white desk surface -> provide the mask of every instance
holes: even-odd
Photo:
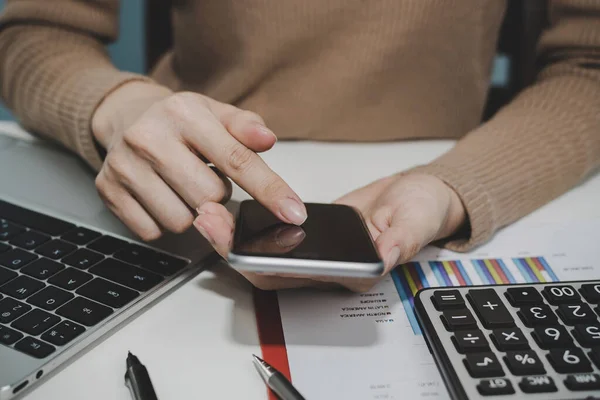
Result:
[[[251,365],[251,353],[260,354],[250,285],[221,266],[202,273],[124,327],[35,390],[26,396],[26,400],[70,399],[105,400],[130,400],[130,394],[123,384],[125,354],[130,350],[139,356],[149,370],[159,397],[163,400],[178,399],[229,399],[266,400],[266,388]],[[383,176],[429,161],[452,147],[452,141],[421,141],[378,144],[346,144],[287,142],[279,143],[262,157],[307,201],[328,202],[349,191]],[[509,228],[516,229],[523,225],[544,222],[600,217],[600,175],[596,174],[580,186]],[[0,133],[27,138],[25,134],[12,123],[0,122]],[[234,190],[234,199],[246,198],[242,191]]]

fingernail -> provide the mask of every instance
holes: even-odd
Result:
[[[202,220],[198,218],[196,218],[193,223],[196,228],[202,235],[206,239],[214,246],[215,242],[211,235],[208,233],[204,226],[202,226]]]
[[[289,198],[285,198],[279,202],[279,208],[282,215],[287,221],[296,225],[301,225],[307,218],[307,214],[304,205],[302,205],[297,201],[293,199]]]
[[[395,266],[396,262],[397,263],[400,256],[400,251],[399,247],[393,247],[388,253],[388,255],[386,259],[386,264],[388,268],[396,267]]]
[[[306,236],[306,234],[302,228],[295,226],[289,226],[278,232],[275,239],[278,246],[284,248],[294,246],[300,243]]]
[[[261,124],[256,124],[257,130],[262,134],[266,136],[273,137],[277,142],[277,138],[275,134],[269,129],[265,126]]]

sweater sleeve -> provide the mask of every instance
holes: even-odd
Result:
[[[490,120],[461,139],[453,149],[427,165],[418,167],[410,171],[435,175],[444,181],[457,192],[465,207],[469,220],[468,230],[442,244],[455,251],[466,251],[488,240],[496,230],[522,217],[569,190],[600,165],[600,0],[552,0],[549,5],[549,28],[543,32],[538,45],[538,63],[541,67],[533,84],[524,90]]]
[[[99,169],[102,163],[91,132],[91,119],[96,108],[107,94],[124,83],[133,80],[147,80],[145,76],[119,71],[111,63],[105,45],[116,39],[118,35],[119,0],[9,0],[0,17],[0,87],[2,99],[26,129],[59,142],[80,155],[95,169]]]

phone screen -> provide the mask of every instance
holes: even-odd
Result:
[[[369,233],[358,212],[348,206],[329,204],[305,203],[307,210],[308,217],[304,224],[300,226],[290,225],[282,222],[258,202],[250,200],[241,203],[235,231],[232,253],[249,256],[270,257],[348,262],[371,263],[376,263],[381,261]]]

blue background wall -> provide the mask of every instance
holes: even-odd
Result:
[[[109,51],[114,62],[120,69],[136,72],[143,72],[145,68],[144,63],[144,28],[143,24],[144,18],[144,0],[121,0],[120,36],[117,42],[116,42],[109,47]],[[0,119],[11,119],[12,117],[4,107],[0,106]],[[4,6],[5,0],[0,0],[0,11]]]

